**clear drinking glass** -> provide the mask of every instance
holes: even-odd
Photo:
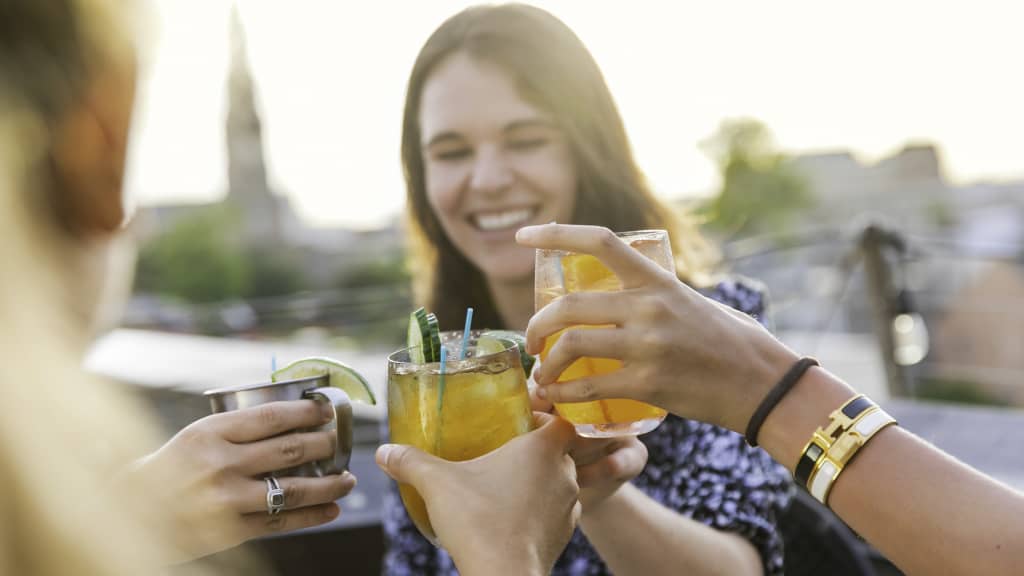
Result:
[[[594,256],[557,250],[536,250],[535,309],[539,310],[557,298],[572,292],[621,290],[621,284],[617,277]],[[608,437],[643,434],[656,428],[666,416],[666,412],[655,406],[629,399],[609,399],[590,402],[555,404],[559,414],[574,425],[579,435],[589,437]],[[619,238],[667,270],[676,272],[668,233],[664,230],[644,230],[618,233]],[[562,382],[588,376],[606,374],[621,369],[621,361],[613,359],[584,357],[578,359],[562,372],[558,380]],[[546,359],[548,353],[567,328],[548,337],[541,355],[541,360]],[[576,326],[570,328],[600,329],[604,326]]]
[[[418,364],[411,361],[410,347],[395,352],[388,357],[388,415],[392,442],[410,445],[447,460],[458,461],[473,459],[494,450],[514,438],[529,431],[533,422],[526,382],[518,348],[514,342],[502,340],[503,348],[500,352],[477,354],[477,332],[471,332],[465,360],[457,360],[462,337],[460,332],[444,332],[441,336],[449,357],[442,377],[439,363]],[[424,501],[411,486],[400,484],[399,489],[402,500],[415,525],[426,538],[437,544]]]

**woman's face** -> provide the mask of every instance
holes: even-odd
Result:
[[[74,238],[73,273],[78,281],[75,288],[77,311],[95,333],[115,327],[123,305],[130,293],[136,247],[129,235],[120,233],[125,216],[122,194],[122,184],[135,90],[135,66],[129,59],[125,64],[113,64],[94,73],[80,99],[72,104],[58,123],[53,148],[56,183],[55,190],[59,216]]]
[[[463,53],[456,53],[441,63],[424,83],[420,108],[420,128],[428,201],[452,243],[491,281],[521,280],[533,275],[534,251],[515,244],[515,232],[525,225],[571,221],[576,195],[577,177],[567,141],[552,119],[520,96],[512,79],[498,67],[472,58]]]
[[[122,187],[135,92],[136,70],[133,62],[129,60],[123,63],[111,63],[102,69],[94,71],[79,99],[71,104],[57,124],[52,152],[55,166],[59,209],[65,225],[81,238],[93,239],[107,236],[118,231],[124,222],[125,216]]]

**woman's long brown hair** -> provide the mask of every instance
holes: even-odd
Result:
[[[709,251],[694,227],[686,223],[654,197],[636,162],[620,115],[598,65],[578,37],[563,22],[544,10],[519,3],[471,7],[446,20],[429,38],[419,54],[410,76],[405,105],[401,151],[408,196],[407,209],[411,242],[410,258],[417,300],[436,313],[443,329],[456,329],[467,306],[475,306],[477,327],[505,328],[493,302],[483,275],[449,240],[427,200],[419,117],[422,88],[436,66],[453,53],[462,52],[475,59],[496,65],[514,78],[523,98],[551,115],[567,139],[579,179],[572,223],[604,226],[616,231],[656,228],[669,229],[680,277],[691,282],[698,280],[704,270],[703,260]]]

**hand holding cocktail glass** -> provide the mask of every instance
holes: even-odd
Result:
[[[599,227],[551,224],[522,228],[516,237],[519,244],[545,250],[569,250],[595,256],[618,276],[624,286],[621,292],[583,292],[556,300],[534,315],[527,330],[527,347],[530,352],[539,352],[548,336],[576,324],[608,324],[606,329],[577,331],[574,338],[563,338],[552,347],[543,365],[534,370],[533,377],[539,387],[537,393],[555,402],[577,402],[622,397],[650,403],[680,415],[740,431],[764,394],[750,390],[751,377],[763,378],[758,371],[768,364],[749,338],[740,338],[734,334],[756,334],[766,340],[775,340],[753,318],[706,298],[651,261],[628,247],[607,229]],[[623,361],[623,367],[616,372],[555,382],[566,367],[582,356],[608,357]],[[738,358],[752,365],[744,370],[731,369]],[[781,365],[794,356],[787,350]],[[699,360],[680,365],[679,358]]]
[[[579,440],[568,423],[551,415],[536,412],[533,416],[534,431],[515,438],[493,451],[472,460],[457,462],[443,460],[411,446],[384,445],[377,451],[377,461],[381,468],[399,483],[409,486],[422,496],[435,537],[451,554],[462,574],[547,574],[569,540],[580,513],[574,465],[568,454]],[[492,552],[496,546],[501,546],[502,558],[496,558]],[[515,558],[513,564],[502,560]]]
[[[580,490],[579,499],[584,517],[593,512],[622,486],[635,478],[643,471],[648,459],[647,447],[637,436],[628,436],[605,438],[578,438],[570,455],[575,463],[577,480]],[[531,391],[531,406],[534,412],[553,413],[555,408],[550,401],[537,397],[536,388]]]
[[[480,337],[480,333],[471,333],[464,340],[462,331],[437,334],[437,338],[436,343],[444,352],[436,362],[431,351],[425,355],[418,345],[394,352],[388,359],[388,416],[392,442],[413,446],[433,455],[452,461],[470,460],[490,452],[531,429],[531,414],[525,376],[516,342]],[[413,521],[422,534],[436,544],[437,539],[427,505],[412,484],[401,484],[399,488],[403,502]],[[422,346],[431,350],[429,327]]]
[[[569,475],[573,489],[571,495],[552,494],[550,484],[562,476],[539,483],[508,471],[527,472],[550,452],[537,448],[535,453],[506,447],[521,441],[523,446],[551,443],[550,423],[531,433],[530,400],[523,365],[524,354],[518,343],[523,337],[510,332],[469,332],[473,309],[468,310],[464,331],[440,333],[435,318],[422,308],[410,314],[409,347],[393,353],[388,360],[388,414],[392,441],[404,445],[385,448],[377,455],[382,468],[400,482],[399,489],[407,511],[420,532],[436,545],[444,545],[457,559],[469,546],[459,530],[471,530],[475,536],[487,528],[522,525],[536,526],[538,533],[555,529],[567,518],[574,521],[576,514],[566,516],[565,511],[599,503],[640,472],[646,460],[646,448],[634,437],[583,439],[571,431],[559,456],[571,465]],[[414,454],[417,461],[434,463],[395,473],[391,454]],[[567,421],[547,415],[552,405],[534,399],[534,417],[567,429]],[[430,470],[446,469],[448,480],[430,480],[426,476]],[[441,460],[451,462],[470,461],[472,465],[440,465]],[[532,539],[532,534],[519,534],[508,542]],[[554,474],[560,467],[549,464],[541,467]],[[455,499],[450,505],[442,504],[450,496]],[[524,500],[522,504],[510,505],[516,499]],[[555,502],[568,502],[570,506],[551,504]]]
[[[604,249],[624,258],[614,263],[604,262],[587,251],[539,246],[536,253],[535,294],[536,318],[550,318],[553,312],[544,312],[551,307],[564,311],[552,332],[545,332],[542,347],[535,340],[529,351],[539,353],[544,364],[540,370],[541,375],[561,382],[574,381],[590,382],[600,378],[630,379],[645,376],[633,370],[623,370],[622,350],[610,349],[606,344],[621,339],[625,317],[635,312],[625,307],[609,305],[619,301],[607,294],[631,289],[630,276],[622,277],[619,268],[640,261],[645,270],[663,269],[662,276],[674,276],[674,261],[667,232],[663,230],[647,230],[613,234],[609,232],[594,240],[605,244]],[[612,437],[643,434],[656,428],[667,414],[662,408],[634,400],[632,394],[614,398],[600,398],[555,404],[560,415],[574,424],[579,435],[589,437]],[[581,303],[593,301],[608,305],[605,309],[580,309]],[[638,333],[631,345],[643,345],[647,338]],[[582,244],[583,249],[602,247]],[[594,346],[601,346],[601,353],[596,353]],[[538,383],[549,384],[534,376]],[[593,298],[594,293],[606,296]],[[570,357],[569,352],[581,352]]]

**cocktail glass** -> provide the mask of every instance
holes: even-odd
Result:
[[[533,422],[526,382],[518,347],[513,341],[501,340],[501,351],[487,353],[477,347],[479,332],[472,332],[464,360],[458,360],[463,332],[444,332],[440,337],[447,350],[447,362],[442,376],[440,363],[416,363],[411,360],[410,347],[395,352],[388,357],[388,416],[392,442],[411,445],[446,460],[461,461],[476,458],[497,448],[514,438],[529,431]],[[400,483],[400,494],[407,511],[420,532],[436,545],[437,541],[424,501],[414,488]]]
[[[538,311],[556,299],[572,292],[621,290],[621,281],[594,256],[557,250],[536,250],[535,307]],[[643,434],[656,428],[666,416],[666,410],[630,399],[608,399],[589,402],[555,404],[559,414],[574,425],[579,435],[589,437],[610,437]],[[643,230],[616,234],[619,238],[667,270],[676,272],[668,233],[663,230]],[[578,359],[563,371],[557,381],[563,382],[589,376],[608,374],[621,368],[622,363],[617,359],[584,357]],[[547,338],[541,356],[542,363],[551,349],[566,330],[575,328],[601,329],[607,326],[576,326],[557,332]]]

